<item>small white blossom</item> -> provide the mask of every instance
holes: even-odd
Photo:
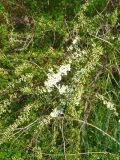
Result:
[[[77,40],[75,38],[72,43],[75,44],[77,43]]]
[[[113,110],[117,110],[114,108],[114,104],[110,102],[104,100],[103,103],[103,104],[107,106],[108,109]]]
[[[62,85],[63,86],[58,85],[57,87],[59,91],[60,94],[64,94],[68,88],[68,86]]]
[[[112,111],[114,111],[114,112],[117,117],[118,112],[117,114],[115,106],[112,102],[106,100],[103,96],[98,94],[97,97],[98,98],[101,100],[102,100],[103,103],[107,108],[108,109]]]
[[[80,102],[78,101],[74,103],[77,105],[75,106],[79,106]]]
[[[68,65],[62,65],[59,69],[59,73],[62,75],[67,75],[67,72],[71,70],[71,68],[70,64],[66,64]]]
[[[50,116],[54,118],[59,116],[59,115],[63,114],[63,109],[58,110],[55,108],[50,114]]]
[[[77,37],[76,36],[72,43],[75,45],[77,43],[79,38]]]

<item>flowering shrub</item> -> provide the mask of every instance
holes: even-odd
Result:
[[[0,2],[0,92],[0,144],[1,148],[0,153],[0,159],[24,160],[25,159],[37,160],[56,159],[74,160],[83,159],[119,159],[120,139],[120,122],[119,99],[120,95],[119,88],[120,88],[119,81],[120,72],[119,65],[119,47],[120,35],[118,31],[119,27],[119,3],[116,1],[110,1],[94,0],[90,2],[77,0],[73,1],[64,0],[58,1],[39,1],[34,0],[18,1],[9,0]]]

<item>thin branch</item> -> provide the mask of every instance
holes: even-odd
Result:
[[[64,122],[62,118],[62,123],[61,128],[62,136],[64,148],[64,159],[66,160],[66,145],[65,141],[64,132],[63,124]]]
[[[108,152],[91,152],[87,151],[89,152],[83,152],[75,154],[73,153],[71,153],[67,154],[66,152],[66,156],[70,156],[83,155],[97,154],[111,155],[115,156],[116,158],[117,156],[118,155]],[[64,154],[56,154],[44,153],[44,152],[40,154],[51,156],[64,156]],[[120,157],[119,155],[118,157]]]

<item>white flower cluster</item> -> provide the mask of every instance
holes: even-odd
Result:
[[[60,67],[57,73],[54,73],[53,71],[49,71],[52,73],[49,73],[47,74],[48,78],[44,83],[45,86],[49,93],[50,92],[51,92],[55,85],[56,88],[57,87],[61,95],[62,94],[63,94],[67,88],[68,87],[63,85],[61,86],[57,84],[61,81],[62,77],[62,76],[67,75],[67,74],[71,69],[71,68],[70,64],[67,64],[65,65],[60,66]]]
[[[112,103],[108,101],[105,101],[104,99],[103,104],[107,106],[108,109],[116,111],[114,110],[116,110],[113,103]]]
[[[50,116],[54,118],[59,116],[63,114],[63,109],[58,110],[55,108],[50,114]]]
[[[118,116],[118,112],[117,114],[115,106],[112,102],[106,100],[102,95],[98,94],[97,97],[98,98],[101,100],[102,100],[103,104],[110,110],[115,112],[113,113],[117,116]]]
[[[60,85],[62,86],[58,85],[57,87],[59,91],[60,94],[64,94],[68,88],[67,84],[66,86],[64,85]]]

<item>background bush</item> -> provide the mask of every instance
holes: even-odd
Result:
[[[98,159],[108,159],[115,160],[119,159],[120,139],[119,109],[120,85],[120,53],[119,49],[120,41],[120,5],[119,0],[93,0],[89,1],[77,0],[47,0],[43,1],[31,0],[22,1],[12,0],[1,0],[0,5],[0,118],[0,159],[5,160],[10,159],[15,160],[32,160],[47,159],[56,160],[63,159],[68,160],[87,159],[91,160]],[[61,67],[65,68],[68,64],[70,68],[61,78],[59,85],[52,85],[50,92],[45,84],[51,75],[57,76]],[[65,93],[61,94],[62,86],[67,88]],[[58,113],[59,112],[58,116],[52,116]]]

